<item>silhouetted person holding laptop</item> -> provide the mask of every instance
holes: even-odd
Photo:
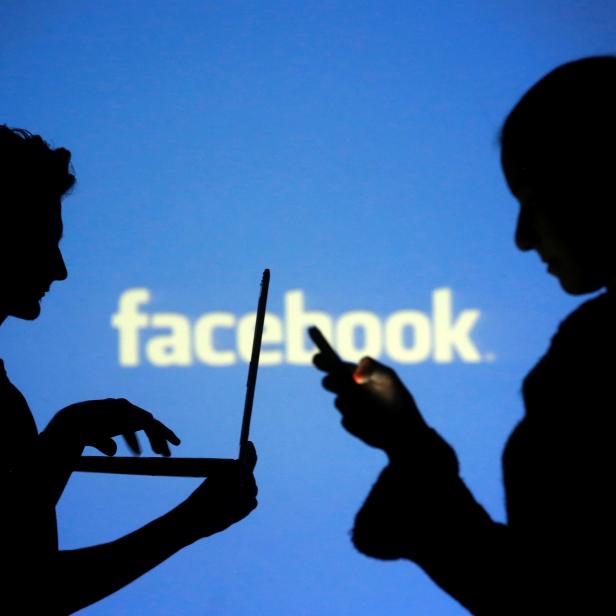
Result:
[[[172,431],[146,411],[122,399],[93,400],[72,405],[57,413],[40,435],[24,397],[10,382],[0,359],[0,410],[4,436],[1,449],[2,503],[0,517],[3,560],[1,614],[69,614],[118,590],[183,548],[201,538],[217,533],[245,517],[256,507],[257,488],[252,474],[256,461],[255,447],[248,446],[245,464],[234,465],[209,477],[190,497],[168,513],[135,532],[110,543],[74,550],[58,550],[55,508],[75,464],[86,446],[93,446],[109,456],[116,452],[114,437],[122,434],[133,451],[139,452],[136,432],[144,431],[155,454],[170,456],[169,444],[178,445],[180,441]],[[52,284],[67,278],[67,271],[59,246],[62,233],[61,200],[76,182],[70,168],[70,153],[64,148],[52,149],[41,137],[0,125],[0,324],[9,316],[27,320],[38,318],[41,300]]]
[[[616,235],[616,57],[593,57],[566,64],[546,75],[523,96],[505,121],[501,136],[501,160],[506,182],[520,207],[514,241],[521,251],[535,251],[567,294],[578,295],[601,292],[578,308],[561,323],[547,351],[523,381],[523,395],[526,413],[509,438],[502,458],[508,523],[495,523],[473,497],[460,478],[455,452],[423,419],[410,393],[392,370],[368,358],[341,370],[326,352],[315,356],[315,365],[328,373],[323,386],[337,394],[336,402],[345,428],[363,441],[386,452],[389,461],[357,515],[353,531],[353,543],[363,553],[383,560],[406,558],[419,564],[440,586],[474,614],[496,616],[506,614],[604,614],[612,603],[615,507],[613,503],[616,348]]]

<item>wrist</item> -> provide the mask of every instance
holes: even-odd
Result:
[[[215,534],[223,529],[219,528],[212,516],[212,511],[208,506],[204,507],[203,503],[198,504],[190,497],[168,512],[171,517],[170,521],[173,527],[173,532],[176,537],[187,545],[191,544],[201,539],[206,538]]]
[[[41,449],[45,454],[55,458],[77,458],[81,456],[85,447],[76,436],[69,431],[64,429],[62,425],[52,419],[48,426],[40,433],[39,438]]]
[[[193,543],[206,536],[198,531],[195,524],[191,519],[191,515],[185,501],[169,511],[160,518],[164,522],[166,529],[165,533],[175,545],[177,549],[181,549]]]
[[[412,423],[408,422],[404,422],[396,426],[396,430],[392,431],[387,440],[384,450],[388,457],[391,463],[407,463],[415,460],[422,455],[426,443],[433,431],[422,421]]]
[[[391,440],[390,445],[385,451],[392,465],[397,467],[422,466],[429,465],[432,473],[436,472],[440,469],[447,474],[458,474],[458,461],[454,451],[444,439],[433,429],[426,424],[422,424],[418,429],[411,431],[402,431]]]

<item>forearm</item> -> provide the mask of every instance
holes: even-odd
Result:
[[[46,512],[54,509],[75,466],[75,462],[79,457],[82,451],[76,449],[69,451],[53,447],[51,443],[42,436],[30,447],[22,451],[19,457],[11,461],[11,467],[3,474],[4,496],[11,515],[18,525],[26,525],[26,521],[35,521]]]
[[[197,535],[187,530],[187,525],[182,523],[181,505],[175,509],[130,534],[111,542],[91,547],[74,550],[66,550],[58,552],[56,582],[56,600],[69,614],[101,599],[124,587],[197,539]]]
[[[48,554],[42,559],[34,559],[39,563],[37,579],[48,589],[49,604],[56,610],[52,613],[62,614],[71,613],[95,602],[117,591],[156,566],[178,551],[199,539],[221,532],[245,517],[256,507],[257,490],[252,471],[256,462],[256,454],[251,446],[245,466],[236,466],[211,476],[206,480],[183,502],[168,513],[130,534],[109,543],[77,550],[57,551],[57,548],[42,550],[39,541],[32,542],[34,554]]]
[[[402,548],[404,557],[416,563],[444,590],[475,615],[487,615],[517,613],[512,607],[512,598],[526,592],[529,580],[522,580],[521,575],[529,572],[528,564],[521,566],[512,543],[510,530],[507,526],[494,522],[477,502],[459,477],[450,477],[438,486],[411,482],[409,487],[412,499],[411,507],[416,510],[410,517],[408,529]]]
[[[398,443],[389,450],[390,464],[382,473],[357,517],[354,534],[355,545],[363,552],[382,558],[405,558],[418,564],[440,586],[474,614],[508,614],[505,597],[511,597],[511,591],[518,583],[525,588],[516,588],[515,595],[520,595],[529,585],[529,580],[520,579],[529,572],[529,566],[519,568],[520,561],[508,527],[494,522],[474,498],[460,477],[455,453],[436,432],[430,430],[412,443]]]
[[[20,490],[24,490],[43,503],[55,506],[59,500],[81,454],[84,447],[75,442],[67,442],[60,439],[44,430],[39,436],[29,451],[25,452],[23,457],[15,466],[13,472],[14,483],[20,486]]]

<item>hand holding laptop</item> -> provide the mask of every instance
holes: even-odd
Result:
[[[178,528],[187,533],[190,541],[206,537],[222,531],[246,517],[257,505],[257,486],[253,473],[257,460],[256,450],[252,442],[248,441],[245,447],[243,458],[214,472],[175,510],[180,517]]]

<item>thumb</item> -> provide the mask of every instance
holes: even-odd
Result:
[[[240,461],[242,470],[249,473],[253,472],[257,462],[257,456],[256,449],[254,445],[251,441],[248,441],[245,446],[240,453]]]
[[[404,387],[394,371],[390,368],[369,357],[364,357],[359,362],[353,374],[354,381],[359,385],[367,389],[384,403],[394,404],[400,402],[406,392]]]
[[[114,456],[117,450],[117,446],[115,442],[112,438],[107,439],[101,439],[91,443],[91,447],[92,446],[97,449],[102,453],[108,456]]]

